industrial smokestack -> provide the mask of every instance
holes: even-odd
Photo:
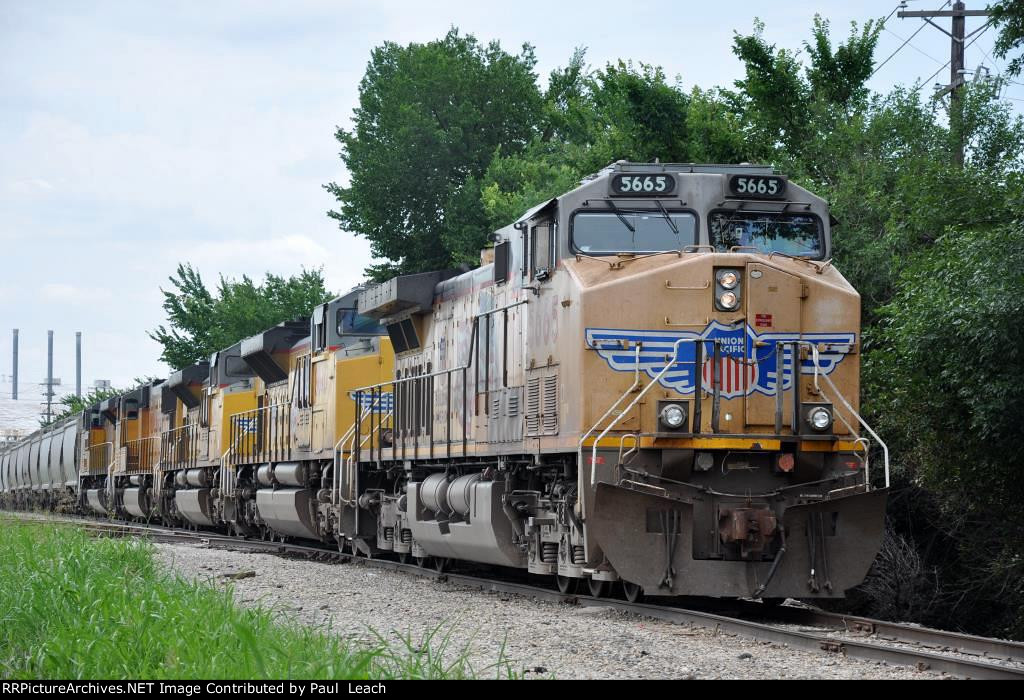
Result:
[[[82,332],[76,332],[76,396],[81,398],[82,394],[81,379],[81,340]]]
[[[48,423],[52,420],[52,408],[53,388],[54,384],[53,379],[53,330],[48,330],[47,353],[48,351],[47,365],[46,402],[46,419]]]
[[[13,329],[13,377],[12,400],[18,400],[18,362],[19,340],[19,329]]]

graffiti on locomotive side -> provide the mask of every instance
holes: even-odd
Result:
[[[702,332],[684,332],[626,329],[586,328],[586,347],[596,350],[612,370],[632,373],[638,368],[653,379],[662,371],[675,343],[680,340],[695,341],[680,343],[676,353],[676,362],[660,379],[662,385],[681,394],[693,394],[696,384],[694,369],[698,341],[703,345],[702,385],[710,390],[714,379],[713,348],[716,340],[720,349],[718,373],[722,397],[729,398],[758,393],[774,397],[779,387],[776,352],[782,348],[782,391],[791,388],[794,358],[793,340],[807,341],[818,347],[818,371],[825,375],[831,374],[853,348],[856,340],[856,333],[810,333],[782,332],[757,334],[749,325],[731,326],[712,321]],[[801,374],[814,375],[814,358],[808,356],[799,360]],[[637,356],[636,348],[639,343],[640,351]]]

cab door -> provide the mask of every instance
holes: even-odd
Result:
[[[746,396],[745,426],[771,427],[762,432],[774,432],[777,407],[777,392],[783,391],[782,426],[789,425],[793,410],[792,381],[799,379],[799,356],[795,357],[790,346],[783,349],[781,382],[777,376],[778,367],[777,344],[779,339],[797,340],[801,333],[801,308],[803,295],[803,284],[800,278],[760,262],[747,263],[745,279],[744,304],[748,328],[754,337],[748,338],[747,359],[756,369]]]

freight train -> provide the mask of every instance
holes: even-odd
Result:
[[[863,580],[880,546],[889,476],[887,448],[859,415],[860,296],[831,263],[833,223],[826,202],[767,166],[628,163],[620,160],[492,234],[476,268],[411,274],[357,290],[316,308],[310,319],[280,324],[169,376],[103,401],[0,452],[0,497],[5,508],[38,507],[234,532],[238,536],[316,540],[362,556],[394,556],[438,569],[464,560],[549,577],[564,593],[583,587],[597,597],[619,589],[626,597],[691,595],[774,599],[840,597]]]

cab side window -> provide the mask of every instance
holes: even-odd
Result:
[[[531,279],[544,280],[549,278],[553,270],[554,252],[554,229],[552,221],[544,221],[530,227],[531,251]]]

